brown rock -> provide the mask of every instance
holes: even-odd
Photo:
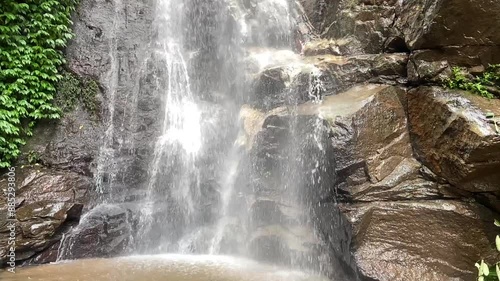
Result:
[[[500,100],[487,100],[464,92],[448,90],[435,87],[421,87],[408,92],[408,106],[411,134],[415,150],[420,160],[434,172],[456,186],[472,192],[499,191],[500,173],[500,137],[495,131],[493,124],[489,124],[485,117],[485,111],[491,111],[500,115]]]
[[[16,198],[17,203],[16,208],[16,260],[22,260],[27,259],[51,246],[59,240],[63,231],[70,225],[75,223],[80,217],[83,207],[87,200],[86,195],[92,185],[89,179],[76,173],[48,170],[40,166],[32,166],[24,168],[20,168],[16,170],[17,187]],[[3,263],[8,248],[9,231],[6,211],[7,201],[2,192],[0,196],[0,214],[0,263]],[[0,189],[7,190],[7,180],[3,178],[0,182]]]
[[[301,3],[304,7],[307,16],[323,38],[332,39],[350,38],[352,46],[351,50],[361,50],[361,53],[381,53],[386,47],[385,45],[394,32],[392,32],[392,26],[396,17],[397,1],[374,1],[368,0],[364,1],[350,0],[333,1],[315,0],[302,0]],[[400,52],[406,50],[404,44],[394,50]]]
[[[333,145],[336,152],[337,170],[341,172],[358,166],[365,167],[367,175],[370,181],[377,182],[385,178],[406,158],[412,158],[412,151],[410,143],[404,106],[400,99],[404,91],[396,87],[377,85],[356,86],[346,92],[326,98],[324,102],[316,108],[303,106],[308,110],[315,110],[328,121],[333,131]]]
[[[411,50],[430,48],[437,48],[447,46],[498,46],[500,43],[500,33],[492,26],[500,26],[500,20],[498,16],[500,10],[500,2],[492,0],[419,0],[417,1],[404,1],[401,13],[396,22],[396,27],[401,30],[407,44]]]
[[[482,258],[492,257],[494,250],[491,245],[497,232],[492,223],[493,219],[490,212],[480,205],[455,201],[416,201],[414,202],[378,203],[347,207],[352,211],[347,213],[351,222],[355,223],[356,238],[354,240],[353,254],[359,268],[360,275],[366,278],[383,281],[410,280],[420,280],[424,281],[439,280],[472,280],[476,274],[473,264]]]

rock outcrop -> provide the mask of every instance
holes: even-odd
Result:
[[[17,220],[16,235],[16,259],[21,261],[27,259],[57,243],[68,228],[77,224],[84,206],[87,202],[87,194],[93,184],[87,177],[69,171],[55,171],[35,166],[16,170],[17,187],[15,219]],[[8,249],[8,238],[10,234],[9,223],[6,219],[8,210],[7,197],[2,194],[0,196],[1,213],[0,224],[0,261],[3,265]],[[7,191],[7,178],[3,178],[0,182],[0,190]]]
[[[302,197],[311,207],[313,219],[326,244],[314,243],[328,247],[350,275],[346,280],[466,280],[474,276],[472,264],[480,258],[491,258],[496,254],[491,245],[496,233],[492,223],[496,211],[482,205],[478,195],[491,199],[495,197],[494,190],[472,190],[466,180],[457,178],[462,174],[470,173],[470,184],[482,186],[498,181],[497,174],[488,169],[498,164],[494,158],[498,152],[496,132],[483,116],[484,107],[478,108],[481,101],[496,109],[496,101],[489,102],[477,97],[469,97],[478,103],[477,107],[463,97],[463,93],[424,87],[408,91],[404,88],[386,85],[369,84],[354,87],[345,92],[323,98],[321,102],[311,101],[298,105],[293,110],[282,106],[266,112],[244,108],[242,115],[246,130],[247,147],[262,161],[249,161],[262,164],[262,169],[250,182],[257,184],[253,188],[267,197],[256,201],[252,208],[254,223],[264,226],[252,248],[258,251],[263,246],[266,250],[255,253],[289,253],[290,245],[284,244],[282,236],[289,237],[290,223],[286,214],[295,208],[279,196],[279,184],[288,182],[284,176],[301,186]],[[300,159],[300,169],[287,168],[285,175],[277,168],[293,162],[286,154],[286,147],[298,147],[302,149],[319,146],[323,148],[315,152],[294,151]],[[320,172],[313,186],[304,187],[297,178],[311,178],[310,172]],[[490,157],[491,161],[471,161],[481,156]],[[446,157],[459,157],[463,160],[446,162]],[[475,171],[482,170],[486,176],[474,177]],[[435,138],[451,137],[437,145]],[[326,135],[318,134],[318,125]],[[295,145],[286,143],[295,138]],[[281,259],[276,256],[266,256],[270,259]],[[467,150],[459,145],[468,143]],[[457,133],[446,134],[447,129]],[[444,126],[440,134],[439,123]],[[299,236],[302,242],[309,240]],[[443,105],[441,110],[433,107]]]
[[[434,87],[420,87],[408,92],[408,112],[412,137],[416,154],[421,161],[438,175],[446,179],[456,187],[472,192],[500,192],[500,136],[493,125],[486,118],[486,113],[500,114],[500,100],[488,100],[462,92],[452,91]]]

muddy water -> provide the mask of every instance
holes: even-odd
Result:
[[[301,272],[263,265],[252,261],[231,257],[217,256],[156,255],[158,256],[138,256],[110,259],[94,259],[70,261],[40,266],[17,268],[16,273],[0,272],[0,281],[24,281],[28,280],[39,281],[169,281],[307,281],[326,281],[326,279]]]

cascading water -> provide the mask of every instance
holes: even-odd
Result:
[[[325,172],[319,160],[325,152],[322,146],[326,133],[320,119],[309,120],[300,116],[298,103],[308,100],[321,101],[322,84],[319,70],[298,62],[297,57],[292,50],[297,44],[294,32],[296,28],[295,2],[291,0],[156,0],[151,40],[138,73],[136,86],[133,90],[129,113],[110,110],[111,120],[122,120],[122,129],[126,127],[126,122],[139,122],[139,107],[149,98],[161,114],[151,126],[157,129],[150,138],[149,153],[144,153],[148,168],[147,177],[134,183],[126,190],[119,188],[111,192],[101,183],[114,179],[125,164],[117,160],[124,151],[120,145],[115,149],[117,126],[110,125],[106,134],[97,173],[98,191],[106,194],[99,205],[82,217],[81,224],[66,235],[59,252],[60,258],[72,258],[73,243],[78,243],[79,234],[98,213],[114,218],[119,216],[119,208],[127,208],[126,219],[130,224],[123,231],[131,236],[123,242],[126,253],[147,254],[181,253],[242,256],[305,270],[317,270],[325,260],[321,252],[322,243],[315,233],[310,203],[315,195],[304,195],[321,183]],[[286,113],[288,117],[271,118],[265,128],[281,136],[269,142],[278,147],[276,156],[279,160],[268,166],[264,154],[248,150],[239,110],[255,98],[253,80],[261,70],[290,64],[289,85],[301,80],[305,72],[307,83],[301,99],[286,99],[284,108],[279,115]],[[125,136],[119,142],[133,147],[127,152],[136,150],[133,136]],[[109,92],[117,90],[117,85],[110,82]],[[281,94],[296,96],[285,88]],[[117,72],[110,71],[110,78],[116,78]],[[120,102],[114,95],[110,102]],[[314,132],[310,135],[306,129],[312,127]],[[273,114],[261,113],[269,118]],[[120,185],[127,186],[126,179]]]
[[[155,22],[156,30],[156,38],[152,45],[152,63],[158,68],[154,75],[155,88],[161,97],[164,104],[162,126],[159,137],[154,146],[154,153],[150,168],[150,177],[147,186],[147,201],[144,206],[139,224],[140,233],[139,238],[142,242],[149,239],[155,221],[153,210],[158,208],[158,204],[168,205],[165,215],[168,217],[162,222],[162,236],[167,236],[157,247],[157,251],[164,251],[171,250],[171,243],[183,234],[183,229],[189,225],[195,212],[195,202],[200,194],[199,170],[196,165],[197,157],[202,145],[201,126],[201,113],[191,89],[188,67],[185,57],[183,32],[182,25],[183,5],[174,0],[163,0],[158,2],[156,10],[157,14]]]

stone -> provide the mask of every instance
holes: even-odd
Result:
[[[419,0],[417,1],[404,1],[400,15],[396,20],[395,25],[402,33],[408,46],[411,50],[422,49],[435,49],[447,46],[498,46],[500,43],[500,36],[498,32],[490,27],[500,25],[500,20],[497,15],[500,11],[500,2],[492,0],[459,0],[455,1],[441,0],[436,1],[432,0]]]
[[[317,55],[307,57],[300,63],[293,63],[283,66],[276,66],[263,70],[256,78],[253,89],[254,93],[250,98],[250,105],[255,109],[266,111],[285,105],[296,105],[311,101],[320,101],[323,96],[334,95],[360,83],[381,83],[399,85],[406,83],[406,69],[408,61],[408,54],[396,54],[359,55],[351,56]]]
[[[367,279],[384,280],[469,280],[474,278],[477,273],[472,265],[482,258],[490,259],[495,256],[494,249],[490,246],[497,232],[492,223],[492,215],[490,211],[478,204],[455,201],[416,201],[412,202],[398,202],[376,203],[360,206],[350,206],[346,208],[354,211],[347,213],[349,220],[355,224],[356,237],[353,242],[353,255],[358,266],[360,275]]]
[[[54,171],[37,165],[16,169],[16,183],[17,187],[16,198],[16,217],[17,221],[16,228],[16,259],[21,261],[37,255],[53,245],[60,239],[62,234],[71,226],[76,224],[81,216],[82,210],[88,199],[87,195],[92,185],[91,181],[86,177],[69,171]],[[4,262],[7,251],[9,234],[7,215],[7,199],[2,192],[0,196],[0,206],[5,206],[0,209],[1,216],[0,221],[0,264]],[[7,179],[0,180],[0,189],[7,191]]]
[[[500,137],[495,130],[494,125],[489,123],[485,116],[486,111],[490,111],[496,114],[500,114],[500,102],[496,100],[490,100],[460,91],[448,90],[436,87],[419,87],[408,92],[408,113],[412,140],[418,158],[435,173],[457,187],[472,192],[478,192],[499,191],[500,176],[498,172],[500,168]]]
[[[304,47],[303,52],[305,56],[328,55],[345,56],[349,55],[362,54],[363,52],[360,48],[356,49],[357,45],[353,38],[348,37],[336,40],[328,39],[320,39],[312,40],[306,43]]]
[[[473,74],[481,74],[488,65],[500,63],[500,47],[496,46],[448,46],[438,49],[415,50],[410,55],[408,65],[408,81],[414,84],[430,83],[437,84],[442,84],[446,79],[450,78],[452,72],[451,68],[457,66],[469,68],[469,72]]]
[[[314,264],[314,260],[319,258],[320,252],[321,242],[317,240],[308,228],[297,226],[289,229],[279,225],[269,225],[258,229],[251,235],[249,246],[250,256],[257,260],[271,262],[275,264],[278,263],[284,265],[299,264],[307,262]]]
[[[400,54],[385,54],[367,55],[339,56],[325,55],[306,58],[307,61],[315,66],[321,73],[320,79],[324,88],[322,96],[337,94],[361,83],[380,83],[396,85],[406,83],[406,67],[408,62],[408,58],[407,54],[402,53]]]
[[[60,254],[64,259],[73,259],[103,257],[114,257],[126,253],[130,250],[128,247],[132,237],[131,226],[128,211],[123,206],[115,205],[99,205],[94,208],[85,215],[77,226],[66,234],[66,238],[61,241]]]
[[[339,40],[340,39],[349,39],[351,42],[350,50],[356,50],[354,54],[366,53],[371,54],[381,53],[387,49],[396,52],[403,52],[407,50],[405,45],[398,42],[397,37],[398,33],[394,32],[393,25],[399,6],[398,1],[366,1],[346,0],[336,1],[314,0],[300,0],[303,6],[307,16],[322,38]]]
[[[314,110],[329,122],[332,130],[332,140],[336,162],[337,173],[344,174],[359,168],[363,168],[369,181],[378,182],[388,176],[404,159],[412,157],[412,153],[404,105],[400,98],[404,94],[404,90],[396,87],[381,85],[367,85],[354,87],[343,93],[326,98],[323,102],[314,109],[308,107],[308,110]],[[373,128],[378,128],[374,132]]]

